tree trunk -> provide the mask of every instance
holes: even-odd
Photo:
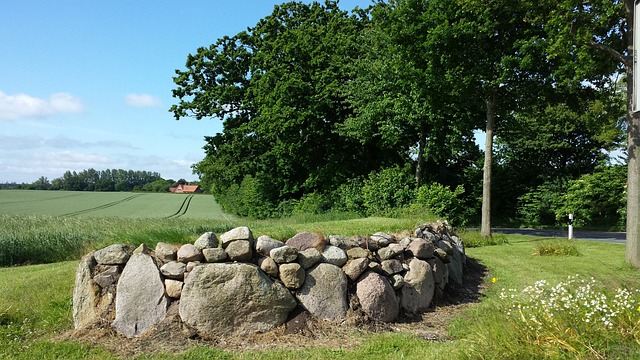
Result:
[[[636,63],[632,55],[630,59],[626,61],[627,81],[627,110],[628,132],[628,164],[627,197],[626,250],[626,260],[636,267],[640,268],[640,224],[639,220],[640,214],[640,113],[633,111],[634,90],[634,76],[638,76],[634,70]],[[633,7],[633,1],[627,0],[625,2],[627,17],[627,46],[629,54],[634,54],[633,43],[634,14]]]
[[[421,127],[418,144],[418,150],[416,170],[415,174],[416,188],[419,188],[423,183],[423,176],[425,164],[426,140],[427,135],[426,125],[422,124]]]
[[[483,183],[481,231],[481,236],[486,237],[491,237],[491,184],[492,162],[493,152],[492,154],[494,125],[496,109],[496,94],[494,92],[486,98],[487,112],[485,150],[485,155],[483,171]]]

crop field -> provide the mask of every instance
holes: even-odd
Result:
[[[70,217],[95,217],[99,218],[110,217],[133,218],[175,218],[198,219],[225,219],[225,215],[217,204],[212,196],[200,194],[139,193],[117,192],[32,191],[24,190],[6,190],[0,192],[0,215],[37,216]]]

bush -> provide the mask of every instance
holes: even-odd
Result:
[[[293,208],[291,212],[292,215],[311,214],[321,214],[327,212],[331,207],[328,197],[317,193],[312,193],[310,194],[306,194],[299,200],[294,202]]]
[[[564,190],[561,184],[555,183],[547,183],[539,186],[535,189],[524,195],[519,198],[518,215],[525,225],[532,226],[556,225],[558,221],[556,218],[556,210],[562,206]]]
[[[626,166],[610,166],[600,168],[594,173],[585,175],[577,180],[571,181],[566,196],[564,204],[556,213],[556,218],[573,212],[575,220],[574,225],[579,226],[624,228],[626,220],[626,185],[627,175]]]
[[[273,216],[275,211],[275,207],[270,199],[269,192],[265,190],[262,182],[250,175],[246,175],[240,185],[233,184],[220,194],[216,195],[216,200],[226,212],[240,216],[257,218],[262,219]]]
[[[409,172],[398,167],[393,167],[376,172],[372,172],[364,182],[362,188],[362,195],[363,205],[368,215],[377,214],[400,208],[410,203],[414,195],[412,188],[414,181],[413,177],[409,173]]]
[[[608,166],[598,168],[596,172],[584,175],[578,179],[569,181],[564,185],[546,183],[519,198],[518,214],[525,224],[534,226],[541,225],[564,225],[567,219],[568,214],[574,214],[574,226],[579,227],[591,227],[624,228],[626,220],[626,166]]]
[[[350,212],[362,214],[365,212],[362,188],[363,188],[363,180],[355,178],[357,179],[351,179],[341,185],[333,192],[332,197],[334,200],[333,209],[339,211]]]
[[[505,234],[497,233],[493,233],[488,237],[482,236],[479,231],[474,231],[462,230],[457,232],[458,236],[463,240],[466,248],[473,248],[478,247],[498,245],[509,244],[508,238]]]
[[[464,214],[464,209],[459,198],[464,192],[464,188],[459,185],[452,192],[449,188],[438,183],[433,183],[428,185],[424,185],[417,189],[412,206],[417,207],[424,207],[430,212],[449,221],[457,226],[463,225],[466,220]]]

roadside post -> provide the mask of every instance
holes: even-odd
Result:
[[[568,239],[573,239],[573,214],[570,213],[569,215],[568,230]]]

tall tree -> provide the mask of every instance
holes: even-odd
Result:
[[[366,147],[339,135],[337,128],[351,112],[342,90],[353,77],[347,64],[358,57],[360,32],[368,19],[340,10],[335,1],[327,1],[323,4],[291,2],[275,6],[273,12],[247,31],[232,37],[225,37],[208,48],[202,48],[187,58],[187,71],[176,71],[174,95],[180,101],[170,108],[177,120],[188,115],[198,119],[213,117],[223,120],[224,132],[207,138],[206,158],[194,168],[202,177],[203,186],[209,187],[216,196],[223,196],[233,190],[259,198],[272,205],[288,199],[297,199],[309,193],[328,191],[356,173],[365,174],[378,160],[376,149]]]
[[[448,158],[463,147],[464,138],[472,138],[472,129],[463,113],[459,111],[455,114],[450,110],[455,99],[451,93],[450,78],[446,76],[440,44],[441,27],[446,27],[451,16],[455,15],[457,5],[452,1],[390,0],[378,2],[371,12],[372,26],[368,28],[364,41],[367,50],[356,63],[357,77],[349,85],[350,100],[354,107],[354,115],[345,122],[342,131],[364,143],[375,143],[384,149],[386,154],[395,154],[395,161],[414,162],[416,185],[420,186],[424,181],[425,174],[437,174],[437,168],[444,168]],[[437,165],[427,171],[426,167],[428,163]]]
[[[461,93],[473,99],[481,101],[485,110],[485,156],[483,172],[483,184],[481,234],[486,237],[491,235],[491,209],[493,150],[493,144],[496,127],[506,127],[505,122],[513,112],[526,106],[530,99],[534,99],[537,92],[548,86],[547,63],[542,55],[540,41],[543,27],[530,22],[531,16],[544,10],[535,2],[524,1],[496,0],[491,2],[471,0],[461,2],[459,14],[452,24],[448,50],[450,71],[461,79]],[[453,47],[457,47],[457,53]]]
[[[546,0],[545,4],[549,9],[549,16],[540,20],[545,23],[549,41],[551,45],[551,55],[563,63],[564,77],[580,82],[590,81],[594,86],[599,86],[615,73],[622,73],[626,75],[627,85],[627,102],[626,100],[628,173],[627,186],[627,231],[626,260],[635,266],[640,268],[640,113],[632,111],[634,94],[633,81],[635,75],[634,64],[633,32],[634,22],[634,0],[562,0],[558,1]]]

